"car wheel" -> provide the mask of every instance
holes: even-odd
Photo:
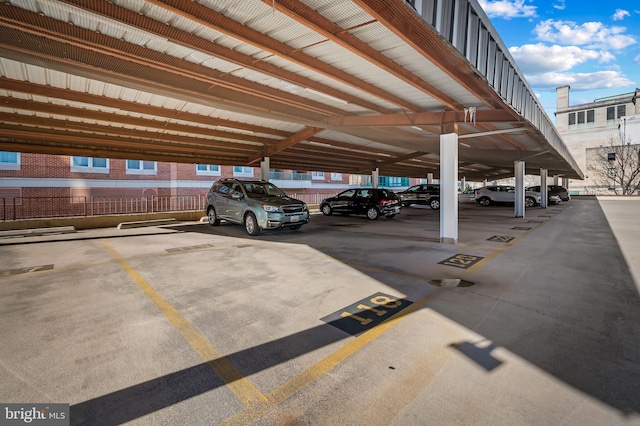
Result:
[[[371,220],[376,220],[379,216],[380,214],[377,208],[375,207],[369,207],[366,212],[366,216]]]
[[[300,225],[296,225],[290,226],[291,231],[292,230],[298,230],[303,226],[299,224]]]
[[[536,202],[534,198],[530,197],[526,197],[525,200],[525,206],[528,208],[534,207],[536,204]]]
[[[326,216],[330,216],[332,213],[332,209],[330,205],[328,204],[323,204],[321,208],[322,213]]]
[[[220,224],[220,219],[218,219],[214,209],[213,207],[209,207],[207,211],[208,223],[212,226],[216,226]]]
[[[402,205],[404,207],[408,207],[412,204],[408,202],[407,202],[403,202]]]
[[[260,230],[258,226],[256,216],[252,213],[250,212],[246,214],[244,222],[246,232],[250,235],[254,236],[259,234]]]
[[[490,205],[491,204],[491,200],[487,197],[483,197],[479,199],[478,202],[482,207],[486,207]]]
[[[431,209],[438,210],[440,207],[439,199],[432,199],[434,200],[430,200],[429,204],[431,208]]]
[[[397,215],[393,214],[390,214],[386,216],[387,219],[391,219],[395,217]]]

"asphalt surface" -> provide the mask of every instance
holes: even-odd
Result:
[[[541,425],[640,425],[640,206],[640,199],[582,198],[545,209],[527,209],[525,218],[513,218],[513,208],[460,205],[459,244],[439,244],[439,212],[425,208],[407,207],[394,219],[367,220],[364,216],[315,216],[299,231],[280,230],[249,238],[238,225],[211,226],[195,222],[130,230],[98,229],[69,234],[0,238],[0,403],[69,403],[72,425],[206,425],[219,424],[294,425]]]

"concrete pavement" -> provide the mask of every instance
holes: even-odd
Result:
[[[59,402],[71,404],[72,424],[208,425],[215,424],[372,424],[377,425],[472,424],[512,425],[521,424],[640,425],[640,304],[637,266],[639,227],[640,200],[580,198],[556,207],[528,209],[525,218],[515,219],[512,208],[460,205],[460,244],[438,244],[438,211],[409,207],[393,220],[317,215],[299,231],[277,231],[250,238],[236,225],[211,226],[195,222],[153,228],[85,230],[74,234],[0,239],[0,371],[0,402]],[[441,287],[443,279],[464,280],[474,286],[453,288]]]

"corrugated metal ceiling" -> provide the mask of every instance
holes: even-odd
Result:
[[[438,176],[439,135],[457,128],[464,142],[460,149],[460,174],[470,179],[496,178],[509,174],[514,160],[527,159],[530,169],[548,168],[550,172],[578,178],[581,174],[568,154],[505,101],[456,48],[451,45],[402,0],[385,0],[384,7],[393,9],[395,21],[374,12],[383,4],[376,0],[224,0],[185,2],[177,0],[116,0],[108,3],[85,0],[8,0],[0,5],[0,150],[86,155],[104,156],[212,164],[254,165],[267,155],[273,168],[362,173],[378,168],[383,175],[423,177],[429,172]],[[477,123],[465,123],[464,108],[477,107]],[[171,146],[170,135],[179,139]],[[494,133],[506,129],[514,133]]]

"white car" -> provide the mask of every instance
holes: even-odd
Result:
[[[476,202],[475,197],[475,190],[473,189],[469,189],[462,192],[458,193],[458,203],[474,203]]]
[[[515,201],[515,187],[507,185],[494,185],[480,188],[475,190],[475,201],[484,207],[494,204],[506,203],[513,204]],[[539,193],[529,191],[525,191],[525,207],[532,207],[540,204],[541,199]]]

